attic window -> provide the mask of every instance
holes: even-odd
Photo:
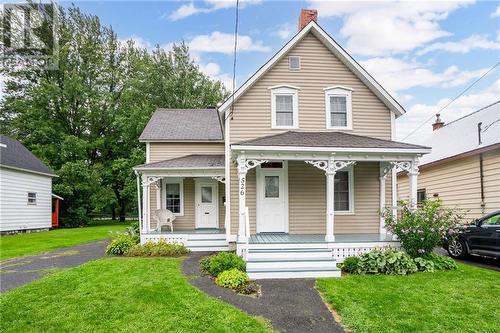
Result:
[[[34,192],[28,192],[27,197],[27,204],[30,205],[36,205],[37,201],[37,194]]]
[[[300,70],[300,57],[298,56],[290,56],[289,59],[289,69],[292,70]]]

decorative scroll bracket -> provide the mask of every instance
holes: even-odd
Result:
[[[399,168],[409,173],[413,171],[414,167],[413,168],[412,162],[408,161],[403,161],[401,162],[390,162],[390,164],[394,167]]]
[[[212,176],[211,178],[218,181],[219,182],[224,183],[224,185],[226,181],[224,176]]]
[[[142,184],[142,186],[149,186],[152,184],[153,184],[157,187],[159,186],[158,183],[159,179],[160,181],[162,177],[152,176],[145,176],[147,177],[143,177]]]
[[[264,163],[269,162],[269,160],[260,160],[254,159],[246,160],[244,156],[240,155],[237,159],[238,171],[240,173],[245,173],[254,168]]]
[[[304,162],[312,165],[317,168],[326,172],[327,173],[334,173],[338,171],[356,163],[356,161],[342,161],[340,160],[336,161],[332,159],[333,160],[327,161],[322,160],[318,161],[315,161],[307,160]]]
[[[381,162],[380,169],[380,178],[384,178],[385,179],[388,173],[395,167],[393,163],[387,162]]]

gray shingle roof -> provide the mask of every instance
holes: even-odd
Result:
[[[133,169],[151,169],[166,168],[173,169],[180,168],[178,169],[187,168],[224,168],[225,164],[224,162],[225,160],[224,155],[205,155],[193,154],[180,157],[147,164],[138,165]]]
[[[146,126],[139,139],[142,141],[153,141],[157,140],[162,141],[223,141],[223,136],[221,126],[219,119],[218,114],[216,109],[157,109]]]
[[[0,135],[0,142],[2,145],[0,148],[0,165],[7,167],[17,168],[56,176],[55,173],[49,168],[32,153],[18,141],[3,135]]]
[[[256,139],[239,142],[237,145],[248,146],[287,146],[310,147],[324,147],[347,148],[378,148],[401,149],[429,149],[428,147],[393,141],[373,138],[365,136],[356,135],[342,132],[310,132],[289,131],[279,134],[261,137]]]

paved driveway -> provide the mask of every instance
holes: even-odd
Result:
[[[496,259],[492,258],[477,256],[469,256],[468,258],[464,259],[456,259],[456,261],[466,264],[467,264],[497,271],[500,271],[500,259]],[[439,248],[435,251],[443,255],[448,256],[448,255],[447,251],[441,248]]]
[[[78,266],[88,261],[100,258],[105,256],[105,248],[110,240],[102,240],[100,241],[83,244],[73,247],[60,249],[48,252],[42,254],[11,259],[0,262],[0,292],[4,292],[31,282],[57,270]]]

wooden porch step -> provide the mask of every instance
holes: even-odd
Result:
[[[333,259],[332,254],[332,250],[323,248],[289,248],[281,249],[248,249],[248,255],[247,260],[251,261],[252,260],[268,259],[269,260],[289,260],[294,259],[298,260],[317,259],[317,258],[322,259],[328,258]]]
[[[299,278],[309,278],[332,277],[341,277],[341,272],[339,268],[325,268],[305,267],[302,268],[275,268],[247,269],[247,273],[251,279],[276,279]]]
[[[248,260],[246,265],[247,271],[251,271],[254,269],[268,269],[272,270],[281,269],[322,269],[329,268],[336,269],[337,262],[331,257],[324,257],[320,258],[274,258],[252,259]]]

